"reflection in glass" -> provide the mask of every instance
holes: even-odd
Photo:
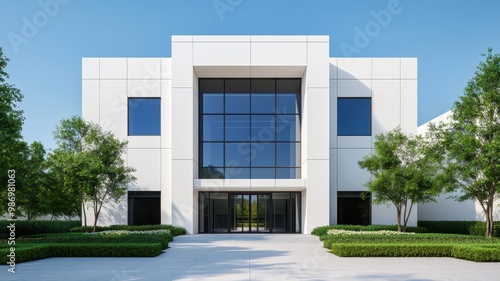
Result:
[[[338,136],[371,136],[371,98],[338,98],[337,111]]]
[[[204,94],[203,95],[203,113],[216,113],[220,114],[224,112],[223,101],[224,95],[221,93],[206,93]]]
[[[299,124],[297,115],[278,115],[277,118],[277,123],[276,127],[277,135],[277,140],[280,141],[296,141],[301,139],[298,135],[299,130],[298,127]]]
[[[251,178],[254,179],[275,179],[275,169],[273,168],[252,168],[251,171]]]
[[[203,156],[202,165],[205,167],[211,166],[218,167],[222,167],[224,162],[223,159],[224,159],[223,150],[223,143],[204,143],[203,146]]]
[[[277,165],[275,166],[282,167],[295,167],[299,166],[299,161],[297,161],[297,156],[301,154],[298,150],[299,146],[297,143],[277,143],[276,151]]]
[[[246,113],[246,114],[250,113],[250,94],[226,94],[225,97],[225,114]]]
[[[224,139],[224,119],[223,115],[208,115],[203,118],[203,139],[206,141],[223,141]]]
[[[226,124],[225,133],[225,141],[246,141],[250,140],[250,115],[226,115],[225,120]]]
[[[128,98],[128,136],[144,136],[161,135],[161,111],[160,106],[161,102],[160,98]]]
[[[252,141],[275,141],[275,119],[276,121],[275,115],[252,115],[251,120],[251,137]]]
[[[247,143],[225,143],[225,163],[226,167],[250,167],[250,145]]]
[[[252,143],[252,161],[251,163],[253,167],[274,167],[275,165],[275,143]]]

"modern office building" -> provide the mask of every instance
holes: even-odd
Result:
[[[126,200],[104,206],[98,224],[172,224],[186,227],[190,233],[244,232],[289,233],[310,233],[313,227],[330,224],[395,224],[395,211],[392,207],[373,205],[360,197],[371,174],[359,168],[357,162],[372,151],[374,136],[399,126],[406,132],[417,133],[417,58],[331,58],[329,36],[172,36],[171,58],[84,58],[82,62],[82,113],[84,118],[112,131],[118,138],[129,141],[126,164],[136,168],[137,181],[129,189]],[[415,225],[418,211],[414,210],[409,225]]]

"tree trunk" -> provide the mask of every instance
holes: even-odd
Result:
[[[490,197],[487,203],[486,214],[486,237],[488,238],[492,238],[493,234],[493,206],[494,204],[493,196],[490,196]]]
[[[397,220],[398,232],[402,232],[401,225],[401,206],[398,206],[396,207],[397,211]]]

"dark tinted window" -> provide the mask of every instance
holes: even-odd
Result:
[[[161,119],[160,98],[128,98],[128,135],[132,136],[136,136],[161,135]]]
[[[337,115],[338,113],[338,136],[371,136],[371,98],[338,98],[337,103],[338,101]]]

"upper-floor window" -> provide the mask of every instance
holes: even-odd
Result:
[[[199,79],[200,106],[199,110],[200,114],[200,178],[253,179],[300,178],[300,103],[301,79]]]
[[[128,98],[128,136],[155,136],[161,134],[161,117],[160,98]]]
[[[338,136],[371,136],[371,98],[338,98],[337,103],[338,103],[337,110],[337,124]]]

